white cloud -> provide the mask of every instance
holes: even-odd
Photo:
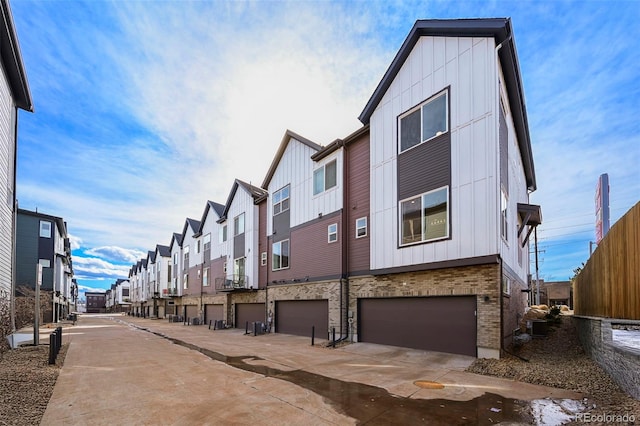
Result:
[[[145,252],[133,249],[127,249],[115,246],[101,246],[103,247],[92,248],[85,251],[84,255],[96,256],[100,258],[119,263],[128,262],[132,264],[136,262],[148,254]]]
[[[120,278],[128,277],[130,266],[113,264],[102,259],[93,257],[89,257],[73,256],[73,262],[74,274],[76,278],[80,280],[95,279],[110,279],[114,280]]]

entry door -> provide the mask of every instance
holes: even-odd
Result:
[[[245,264],[246,258],[242,257],[234,260],[234,286],[241,287],[245,287]]]

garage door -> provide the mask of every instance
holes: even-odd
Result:
[[[458,297],[391,298],[358,299],[359,341],[427,350],[476,356],[476,296]]]
[[[194,318],[199,317],[198,309],[198,305],[187,305],[183,308],[185,308],[185,316],[186,316],[185,320],[189,318]]]
[[[312,327],[315,327],[315,336],[322,339],[328,339],[328,300],[297,300],[295,301],[277,301],[275,314],[276,316],[276,332],[304,336],[311,336]]]
[[[205,306],[205,324],[209,324],[210,321],[221,320],[226,320],[226,316],[224,315],[223,306],[222,304],[209,304]]]
[[[248,321],[249,327],[251,327],[251,323],[258,321],[265,322],[265,307],[264,303],[239,303],[235,305],[235,327],[238,328],[244,329]]]

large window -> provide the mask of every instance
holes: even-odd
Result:
[[[211,233],[207,234],[203,237],[204,245],[204,251],[206,251],[210,250],[211,242]]]
[[[290,186],[288,185],[275,192],[273,196],[273,214],[274,216],[285,211],[289,210],[289,192]]]
[[[188,289],[188,273],[184,273],[183,276],[183,287],[184,289]]]
[[[222,243],[227,241],[227,225],[225,224],[219,228],[219,242]]]
[[[45,221],[40,221],[40,227],[39,236],[45,238],[51,238],[51,222]]]
[[[246,283],[245,282],[246,277],[245,264],[246,259],[245,257],[241,257],[234,260],[234,279],[237,283],[242,284]]]
[[[189,245],[185,245],[183,248],[183,258],[184,256],[183,264],[183,268],[188,268],[189,266]]]
[[[289,267],[289,240],[285,240],[274,243],[272,247],[273,251],[272,256],[272,268],[274,271],[277,270],[285,269]]]
[[[336,186],[337,182],[337,164],[336,159],[330,162],[315,170],[313,176],[313,194],[316,195],[320,193]]]
[[[434,240],[448,237],[449,233],[448,212],[448,187],[444,187],[400,202],[400,208],[401,238],[400,245],[406,245]]]
[[[236,236],[241,234],[245,232],[245,215],[246,214],[242,213],[241,214],[235,217],[234,220],[234,235]]]
[[[448,92],[444,91],[423,103],[417,106],[401,116],[399,120],[400,133],[400,143],[399,152],[402,152],[447,132],[448,130]]]

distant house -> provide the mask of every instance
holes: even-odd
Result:
[[[85,292],[86,302],[86,313],[102,313],[106,312],[106,292]]]
[[[12,16],[8,0],[0,0],[0,9],[3,25],[0,25],[0,59],[2,70],[0,74],[0,304],[12,299],[12,289],[15,285],[15,234],[17,207],[16,190],[18,113],[18,109],[33,112],[33,105]]]
[[[541,303],[545,304],[549,306],[564,305],[569,306],[570,309],[573,309],[573,290],[571,281],[548,281],[540,280],[541,298],[540,296]]]
[[[18,209],[17,220],[16,245],[16,277],[17,293],[23,286],[35,290],[37,279],[37,264],[42,265],[42,283],[40,287],[41,295],[45,291],[51,298],[51,309],[44,310],[44,321],[55,322],[65,318],[74,309],[77,292],[73,279],[73,270],[70,243],[68,236],[66,223],[62,218],[34,211]]]

